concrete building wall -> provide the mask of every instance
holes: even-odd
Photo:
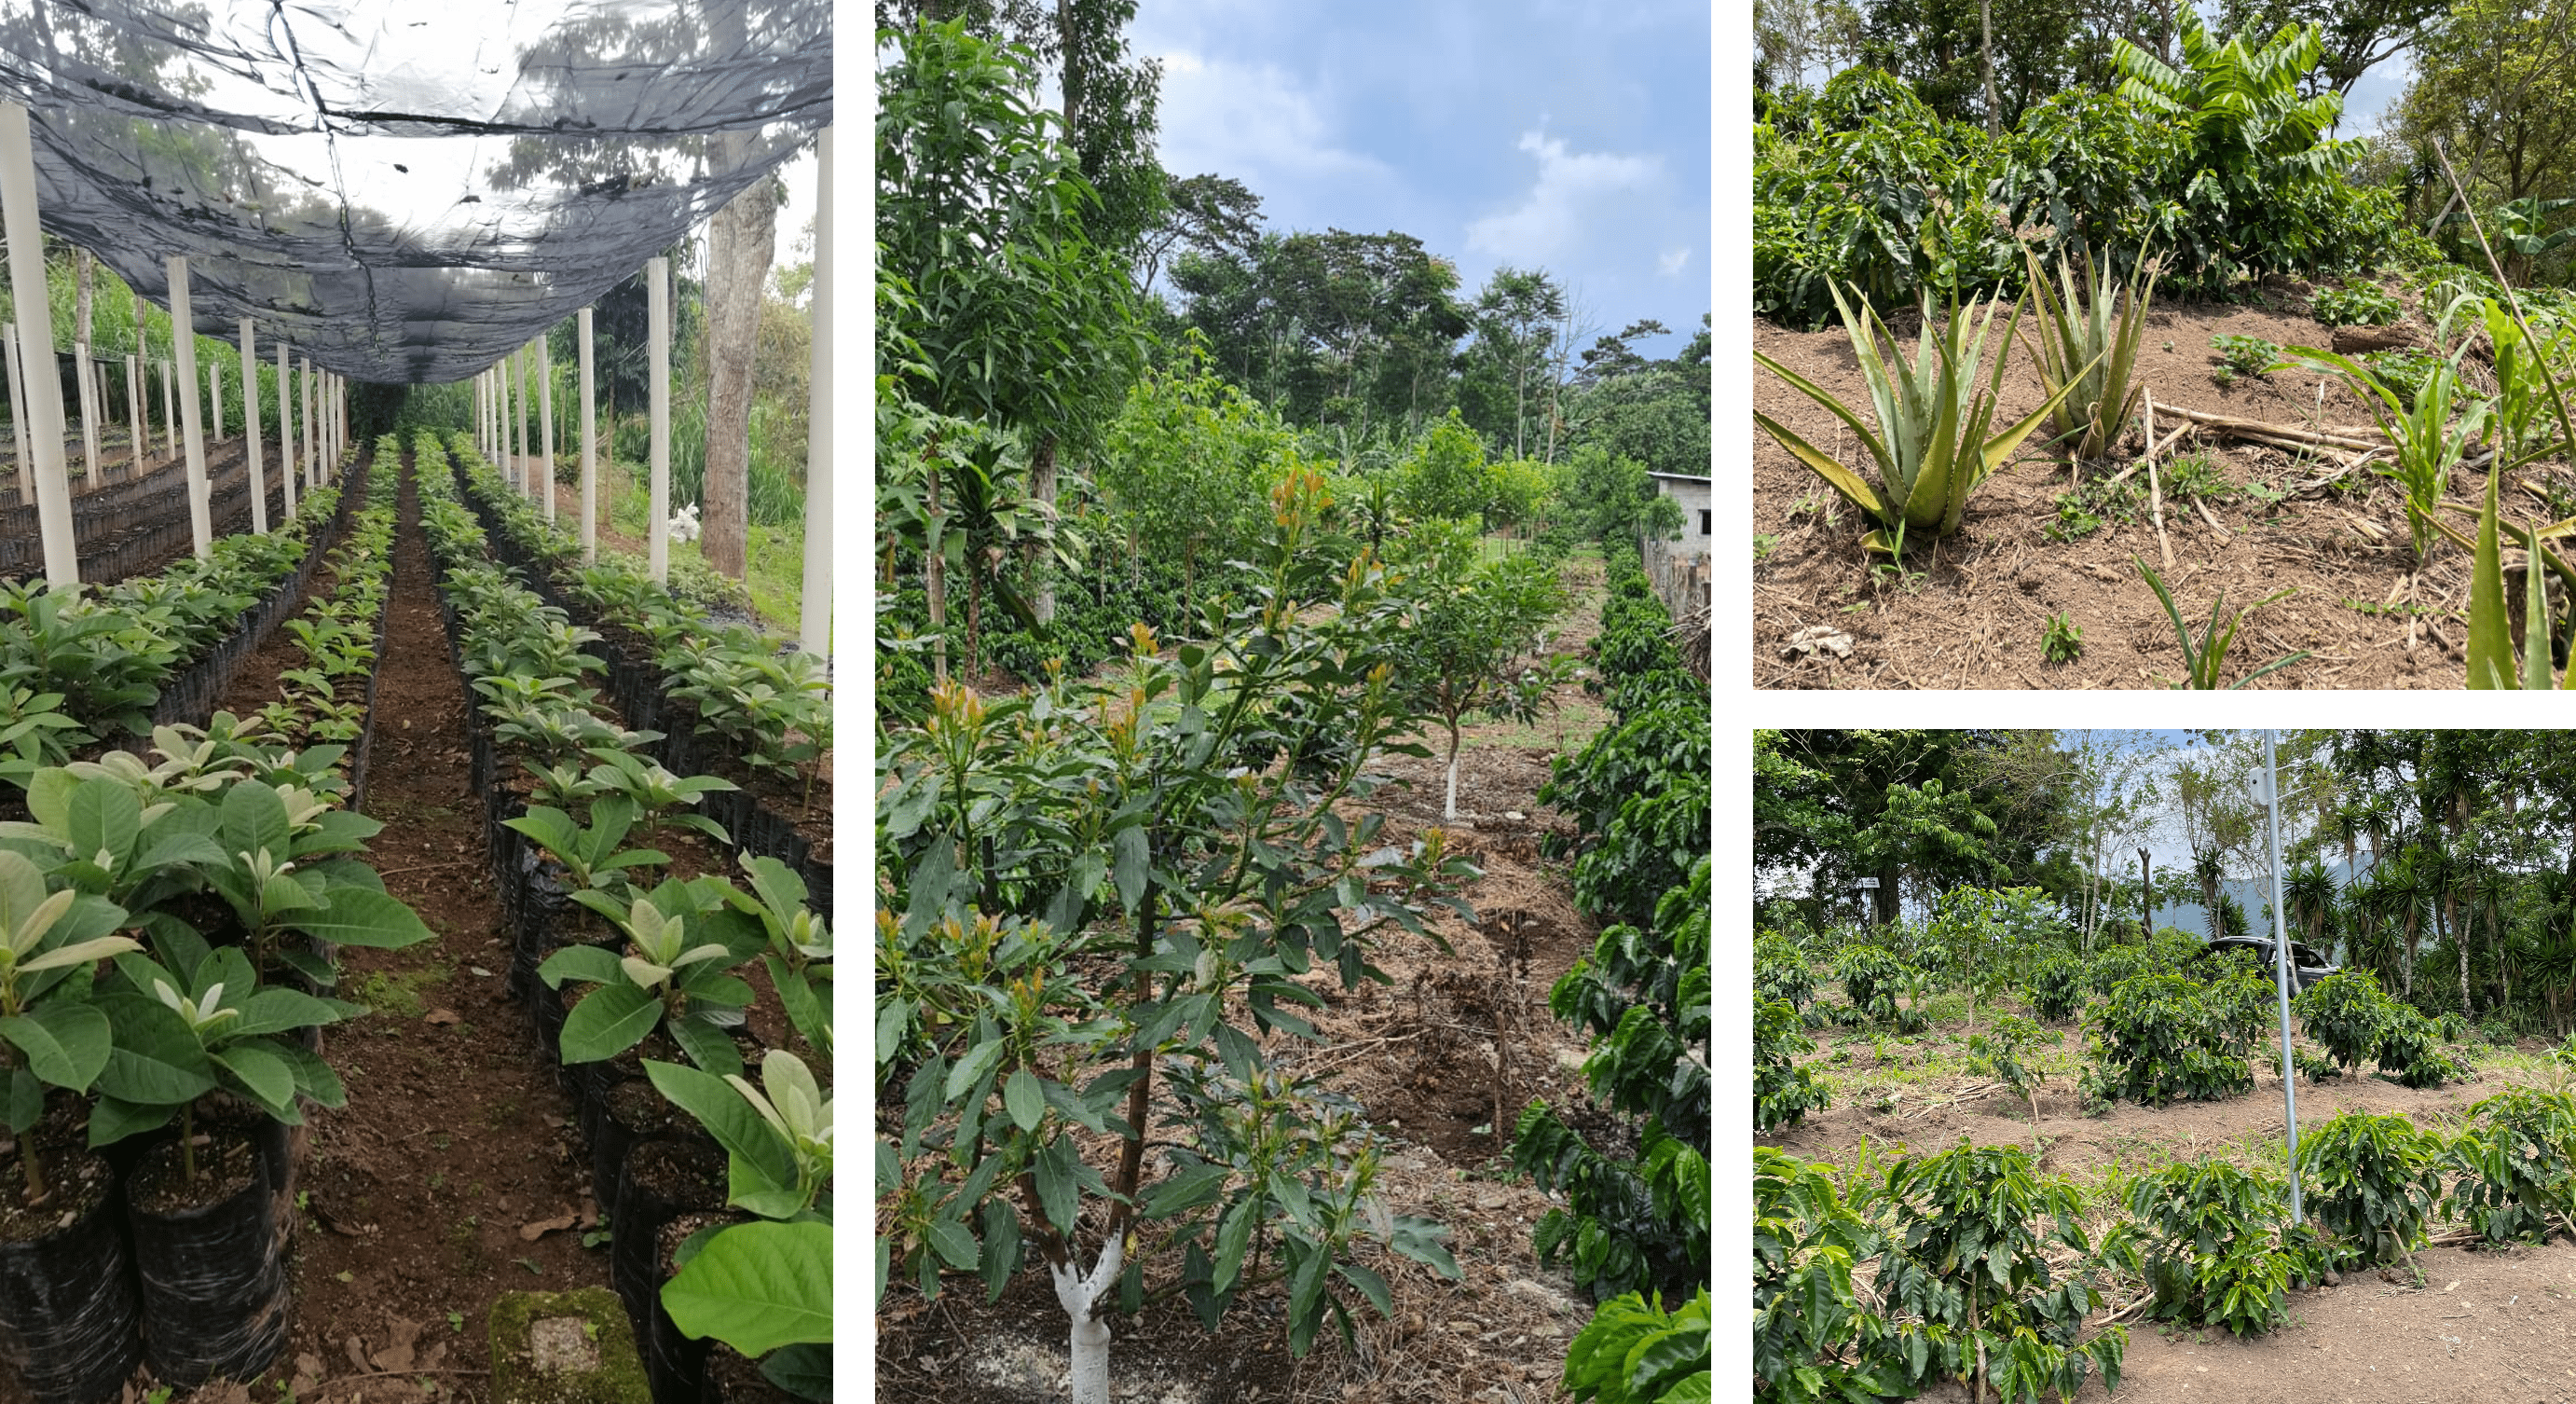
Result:
[[[1676,616],[1710,602],[1713,553],[1713,486],[1710,479],[1656,474],[1653,479],[1659,494],[1674,500],[1681,509],[1682,530],[1677,539],[1643,541],[1642,552],[1646,570],[1659,595]]]

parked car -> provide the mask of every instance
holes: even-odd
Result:
[[[2295,991],[2302,991],[2340,969],[2313,948],[2292,940],[2291,945],[2292,976]],[[2212,959],[2220,952],[2230,950],[2248,950],[2254,953],[2262,969],[2268,972],[2273,968],[2275,945],[2272,937],[2224,937],[2208,942],[2204,950],[2192,958],[2193,965]]]

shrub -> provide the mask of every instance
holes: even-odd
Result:
[[[1842,1198],[1826,1167],[1805,1162],[1771,1147],[1754,1147],[1753,1298],[1753,1352],[1754,1398],[1766,1401],[1804,1401],[1900,1396],[1911,1392],[1904,1373],[1880,1347],[1889,1333],[1887,1322],[1862,1306],[1852,1280],[1856,1265],[1880,1252],[1879,1233]]]
[[[1887,1303],[1923,1324],[1896,1326],[1918,1386],[1936,1373],[1969,1383],[1981,1371],[2004,1398],[2036,1397],[2045,1389],[2071,1397],[2096,1364],[2115,1382],[2127,1333],[2115,1327],[2085,1342],[2079,1337],[2084,1320],[2102,1301],[2088,1273],[2058,1279],[2044,1255],[2053,1243],[2089,1256],[2077,1194],[2061,1180],[2039,1178],[2027,1151],[2017,1146],[1972,1146],[1963,1139],[1957,1147],[1928,1157],[1905,1157],[1885,1177],[1897,1227],[1887,1240],[1876,1285]],[[2053,1220],[2053,1232],[2042,1231],[2042,1218]]]
[[[2087,1017],[2093,1035],[2093,1062],[2084,1077],[2085,1091],[2105,1101],[2129,1100],[2161,1106],[2175,1100],[2212,1100],[2250,1090],[2253,1078],[2246,1058],[2232,1051],[2223,1021],[2193,982],[2175,973],[2139,975],[2121,983]]]
[[[2003,1083],[2030,1106],[2036,1118],[2035,1094],[2043,1076],[2025,1060],[2024,1055],[2047,1037],[2042,1029],[2020,1016],[2007,1014],[1998,1016],[1990,1030],[1970,1037],[1973,1062]]]
[[[2034,972],[2025,994],[2039,1019],[2048,1023],[2062,1023],[2074,1019],[2083,1008],[2083,981],[2085,966],[2073,957],[2059,954],[2042,961]]]
[[[2402,407],[2411,413],[2417,399],[2431,383],[2433,378],[2446,364],[2444,358],[2431,352],[2406,347],[2363,354],[2360,359],[2396,397]]]
[[[2470,1109],[2471,1121],[2451,1143],[2446,1159],[2458,1173],[2448,1205],[2449,1211],[2493,1244],[2522,1239],[2541,1241],[2576,1217],[2576,1100],[2567,1093],[2517,1087],[2479,1102]]]
[[[1687,1303],[1669,1313],[1662,1310],[1660,1295],[1651,1306],[1636,1293],[1627,1293],[1599,1305],[1592,1320],[1570,1342],[1563,1380],[1576,1404],[1677,1404],[1711,1398],[1712,1335],[1710,1294],[1701,1286]]]
[[[1827,1092],[1817,1084],[1811,1070],[1795,1065],[1795,1056],[1813,1051],[1815,1045],[1802,1034],[1797,1011],[1785,1000],[1765,1001],[1757,994],[1754,1013],[1755,1129],[1762,1133],[1800,1121],[1808,1110],[1827,1106]]]
[[[2334,1257],[2343,1264],[2394,1262],[2424,1243],[2424,1225],[2435,1212],[2441,1197],[2443,1145],[2439,1136],[2418,1129],[2404,1116],[2347,1111],[2301,1137],[2298,1155],[2306,1210],[2340,1241]]]
[[[2447,1081],[2467,1079],[2470,1069],[2448,1055],[2441,1026],[2410,1005],[2391,1000],[2376,1057],[2383,1074],[2410,1088],[2438,1087]],[[2456,1020],[2456,1015],[2445,1015],[2445,1021]]]
[[[2307,1036],[2321,1045],[2340,1069],[2349,1070],[2375,1055],[2384,1040],[2386,1027],[2391,1018],[2391,1001],[2380,989],[2374,976],[2365,971],[2343,970],[2322,979],[2299,994],[2294,1005]]]
[[[2207,984],[2202,994],[2231,1051],[2245,1056],[2261,1045],[2265,1032],[2278,1026],[2278,990],[2274,979],[2246,968],[2238,968]]]
[[[1813,996],[1814,986],[1813,974],[1802,949],[1791,939],[1775,932],[1766,932],[1756,938],[1753,950],[1756,991],[1763,1001],[1784,1000],[1802,1011]]]
[[[2385,325],[2396,321],[2402,310],[2398,301],[2375,284],[2356,282],[2341,288],[2319,292],[2311,299],[2311,313],[2318,322],[2331,326]]]
[[[1866,1017],[1884,1022],[1893,1022],[1897,1011],[1896,996],[1910,972],[1905,961],[1883,947],[1867,943],[1847,946],[1836,958],[1833,969],[1852,1007]]]
[[[2107,996],[2120,983],[2160,967],[2150,948],[2137,946],[2113,946],[2095,953],[2085,965],[2083,975],[2085,984],[2095,996]]]
[[[2121,1226],[2130,1235],[2115,1247],[2119,1256],[2134,1260],[2154,1292],[2150,1313],[2161,1319],[2220,1325],[2240,1336],[2268,1331],[2287,1319],[2286,1289],[2299,1266],[2299,1255],[2282,1247],[2280,1229],[2287,1216],[2286,1186],[2267,1174],[2249,1173],[2223,1160],[2210,1159],[2140,1176],[2131,1184],[2127,1202],[2135,1223]]]

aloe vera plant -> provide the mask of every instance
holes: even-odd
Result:
[[[2067,392],[2050,421],[2051,431],[2079,461],[2107,457],[2140,401],[2144,387],[2133,382],[2137,353],[2161,264],[2140,254],[2126,287],[2125,307],[2121,301],[2121,288],[2108,269],[2097,269],[2089,248],[2082,255],[2088,298],[2080,298],[2073,258],[2059,264],[2061,296],[2052,293],[2036,257],[2025,251],[2030,283],[2042,322],[2035,349],[2044,391]]]
[[[2196,646],[2168,587],[2153,568],[2134,556],[2133,560],[2167,610],[2186,657],[2186,682],[2173,685],[2175,689],[2219,690],[2225,658],[2247,614],[2296,592],[2294,587],[2285,588],[2231,614],[2223,614],[2224,591],[2213,599],[2209,622]],[[2226,687],[2232,690],[2310,657],[2304,650],[2266,664]]]
[[[1946,323],[1935,329],[1928,302],[1913,364],[1898,359],[1893,371],[1880,353],[1880,339],[1895,353],[1895,338],[1866,303],[1856,317],[1838,286],[1831,289],[1870,392],[1878,429],[1866,427],[1857,413],[1827,391],[1757,350],[1755,361],[1829,411],[1852,430],[1875,472],[1877,484],[1758,410],[1755,422],[1849,501],[1882,525],[1863,539],[1864,549],[1899,557],[1909,531],[1941,537],[1956,531],[1968,499],[1983,482],[2001,469],[2093,370],[2099,359],[2075,367],[2035,411],[2000,432],[1989,435],[2021,307],[2014,303],[1991,375],[1982,386],[1977,383],[1997,303],[1954,305]]]

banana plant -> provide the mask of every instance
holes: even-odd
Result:
[[[729,972],[758,949],[758,936],[736,915],[725,910],[722,880],[671,881],[623,905],[597,890],[577,892],[574,899],[610,917],[629,940],[624,955],[598,946],[572,945],[556,950],[540,964],[538,974],[552,990],[569,980],[594,987],[567,1014],[559,1039],[560,1053],[567,1064],[615,1058],[660,1029],[699,1067],[720,1074],[741,1072],[742,1062],[728,1030],[740,1025],[753,996],[749,984]],[[717,939],[691,940],[692,928]]]
[[[2133,382],[2137,355],[2161,262],[2140,255],[2126,289],[2125,309],[2121,305],[2121,287],[2106,269],[2097,269],[2089,248],[2082,252],[2088,299],[2080,298],[2073,259],[2061,259],[2059,270],[2062,298],[2053,295],[2036,257],[2025,249],[2030,284],[2043,321],[2035,351],[2045,392],[2069,391],[2049,423],[2055,436],[2078,461],[2108,456],[2141,400],[2144,387]]]
[[[1883,337],[1893,357],[1897,341],[1866,302],[1856,317],[1839,287],[1829,284],[1872,398],[1877,430],[1865,426],[1856,412],[1822,388],[1757,350],[1755,361],[1826,409],[1851,430],[1875,473],[1876,485],[1765,413],[1755,412],[1757,424],[1855,506],[1881,524],[1862,541],[1866,550],[1900,558],[1909,531],[1940,537],[1956,532],[1968,498],[1986,479],[2002,469],[2097,365],[2099,357],[2073,369],[2032,414],[1989,436],[2021,308],[2015,303],[1991,375],[1982,387],[1977,382],[1996,305],[1988,302],[1981,322],[1976,298],[1935,330],[1927,297],[1914,364],[1890,369],[1878,345]]]
[[[108,1061],[113,1034],[107,1015],[90,1001],[95,962],[142,948],[130,938],[111,933],[124,924],[126,912],[102,898],[65,889],[48,892],[45,874],[24,854],[0,849],[0,1041],[0,1070],[6,1073],[6,1121],[17,1143],[30,1203],[40,1203],[49,1195],[29,1133],[43,1112],[47,1086],[86,1093]]]
[[[333,1110],[346,1104],[344,1087],[326,1062],[290,1036],[364,1011],[360,1007],[282,987],[260,987],[249,956],[239,947],[211,947],[182,925],[155,933],[161,960],[134,950],[114,957],[120,987],[97,997],[114,1030],[114,1047],[96,1082],[101,1095],[91,1114],[89,1143],[98,1147],[165,1125],[175,1114],[181,1122],[183,1172],[193,1181],[196,1173],[193,1137],[195,1103],[208,1092],[221,1090],[256,1105],[278,1122],[300,1124],[299,1097]]]

